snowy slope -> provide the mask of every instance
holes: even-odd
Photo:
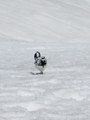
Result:
[[[33,0],[34,1],[30,0],[11,0],[7,1],[7,0],[2,1],[0,0],[0,34],[4,36],[5,35],[9,37],[14,38],[21,40],[36,41],[54,41],[59,40],[57,41],[64,40],[71,40],[75,41],[80,39],[84,40],[88,40],[88,39],[90,36],[89,32],[90,28],[90,2],[86,0],[76,0],[78,1],[70,0],[45,0],[47,1],[41,0],[37,0],[39,1]]]
[[[11,0],[7,1],[7,0],[0,1],[0,120],[89,120],[90,118],[90,61],[90,14],[90,0],[29,0]],[[48,63],[47,67],[43,75],[32,75],[31,72],[38,73],[34,65],[34,61],[33,56],[37,50],[41,52],[41,54],[46,56]]]

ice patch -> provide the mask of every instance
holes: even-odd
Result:
[[[23,103],[19,104],[22,105],[20,106],[25,108],[29,111],[36,111],[42,108],[43,108],[43,106],[35,102],[30,102],[32,103],[27,103],[21,104]]]
[[[63,90],[59,91],[57,91],[53,93],[56,98],[69,99],[73,99],[77,101],[81,101],[85,98],[83,96],[77,93]]]
[[[11,75],[12,78],[19,78],[23,77],[24,78],[26,76],[22,75]]]
[[[19,91],[18,94],[18,95],[23,96],[32,96],[32,93],[23,91]]]
[[[77,101],[81,101],[85,98],[77,93],[75,93],[71,95],[71,98],[76,100]]]

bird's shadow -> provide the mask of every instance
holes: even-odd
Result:
[[[30,72],[30,74],[35,75],[43,75],[43,73],[39,72],[41,73],[38,73]]]

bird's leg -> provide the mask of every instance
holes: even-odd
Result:
[[[40,73],[41,74],[43,74],[42,70]]]

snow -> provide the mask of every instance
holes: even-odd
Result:
[[[90,0],[47,0],[46,1],[42,0],[21,0],[8,0],[0,1],[0,120],[89,120],[90,118],[90,85],[90,40]],[[30,74],[33,73],[38,73],[39,71],[35,68],[34,64],[34,60],[33,56],[36,51],[40,51],[42,55],[46,56],[48,63],[43,75],[37,74]]]

